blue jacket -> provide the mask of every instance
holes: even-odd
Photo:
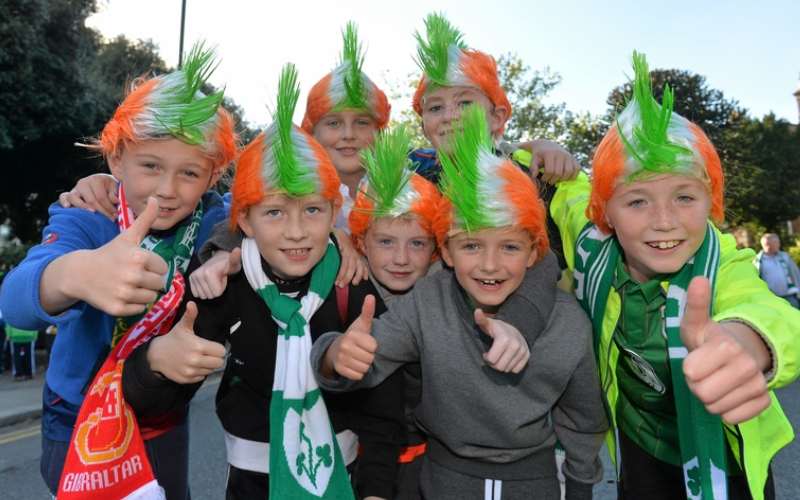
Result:
[[[65,429],[73,425],[94,372],[101,366],[108,354],[115,318],[83,302],[78,302],[58,316],[51,316],[44,311],[39,300],[39,284],[44,270],[52,261],[72,251],[99,248],[120,234],[118,224],[103,215],[76,208],[64,209],[56,203],[49,208],[50,219],[43,232],[42,244],[32,248],[21,264],[10,272],[4,281],[0,298],[0,307],[7,322],[19,328],[30,330],[43,330],[52,323],[58,326],[58,333],[53,345],[47,372],[45,392],[50,392],[68,404],[66,411],[60,411],[54,422],[47,418],[42,419],[42,432],[45,437],[59,441],[69,440],[71,436],[65,434]],[[203,197],[204,211],[195,251],[199,250],[215,223],[226,220],[227,209],[218,193],[209,190]],[[161,235],[168,242],[173,235],[168,230]],[[54,399],[50,393],[47,399]]]

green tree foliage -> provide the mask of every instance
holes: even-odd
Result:
[[[108,171],[97,152],[74,146],[97,136],[124,97],[133,79],[149,72],[160,74],[169,70],[151,41],[131,41],[122,36],[102,43],[98,32],[85,27],[85,19],[96,11],[95,0],[7,0],[0,3],[0,162],[4,171],[4,179],[0,186],[0,221],[8,221],[14,235],[24,242],[39,240],[41,230],[47,219],[47,207],[56,199],[59,192],[69,189],[83,176]],[[248,129],[242,109],[227,97],[222,105],[232,112],[238,123],[237,129],[246,141],[257,133]]]
[[[390,120],[388,125],[392,128],[402,124],[412,135],[411,143],[414,147],[425,148],[432,148],[431,144],[423,134],[420,124],[422,119],[414,110],[411,105],[413,96],[419,84],[421,77],[421,72],[417,70],[407,74],[405,78],[391,80],[388,72],[383,72],[382,77],[385,84],[382,88],[386,93],[389,100],[393,103]]]
[[[718,140],[724,132],[738,125],[747,114],[747,110],[738,106],[738,101],[726,99],[722,91],[707,87],[706,77],[681,70],[672,69],[666,70],[659,69],[651,71],[654,97],[660,104],[666,84],[673,90],[675,96],[673,110],[677,113],[700,126],[718,148]],[[607,114],[607,121],[612,123],[632,95],[632,88],[629,82],[612,90],[607,100],[610,109]]]
[[[90,67],[98,88],[102,92],[108,97],[108,103],[113,106],[105,113],[108,117],[114,112],[114,108],[123,100],[134,79],[149,72],[154,75],[163,74],[169,71],[168,67],[158,53],[158,47],[150,40],[131,41],[124,36],[120,35],[102,44],[96,56],[92,59]]]
[[[561,82],[561,77],[547,68],[540,71],[531,71],[530,67],[525,65],[517,55],[507,54],[498,59],[498,76],[512,106],[513,112],[507,124],[503,139],[511,142],[542,138],[556,141],[565,147],[584,165],[588,164],[593,149],[600,137],[599,133],[601,125],[596,118],[587,113],[577,115],[566,110],[566,104],[548,104],[549,93]],[[421,73],[417,71],[407,75],[404,79],[389,81],[385,72],[383,76],[388,88],[387,94],[394,104],[390,126],[405,124],[408,129],[416,133],[412,143],[418,147],[431,147],[429,142],[423,136],[419,125],[421,120],[411,107],[411,100],[420,80]]]
[[[0,162],[4,170],[4,178],[0,186],[0,221],[8,218],[14,233],[23,241],[38,240],[41,222],[46,216],[46,207],[54,200],[56,188],[71,185],[72,175],[84,175],[96,171],[98,163],[85,159],[86,151],[77,151],[72,144],[84,135],[96,132],[103,120],[107,105],[97,98],[97,90],[91,76],[91,62],[98,49],[100,42],[98,34],[84,25],[85,18],[95,11],[95,0],[8,0],[0,4],[0,135]]]
[[[17,266],[27,255],[28,251],[34,245],[30,241],[29,243],[17,245],[18,244],[10,244],[0,248],[0,273],[3,273]]]
[[[785,233],[786,221],[800,217],[800,135],[793,125],[770,114],[760,120],[745,118],[738,128],[728,131],[725,136],[727,154],[723,165],[726,175],[726,220],[734,225],[744,222],[756,222],[768,232]]]
[[[7,150],[32,143],[45,136],[68,134],[78,130],[94,127],[100,118],[101,111],[93,98],[88,68],[99,44],[98,34],[84,25],[85,18],[96,11],[95,0],[5,0],[0,5],[0,148]]]
[[[497,60],[499,78],[512,106],[513,112],[507,124],[504,139],[513,142],[534,139],[549,139],[560,144],[573,154],[581,165],[586,166],[590,164],[593,149],[601,137],[600,132],[603,126],[597,118],[588,113],[576,114],[566,109],[566,103],[550,104],[550,94],[562,81],[561,76],[547,67],[541,70],[531,70],[516,54],[506,54]]]

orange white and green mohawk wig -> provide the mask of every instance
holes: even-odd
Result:
[[[309,92],[305,114],[301,126],[307,133],[312,134],[314,125],[328,113],[344,110],[359,110],[371,116],[375,121],[375,126],[379,131],[388,124],[391,108],[387,96],[369,78],[362,70],[364,59],[362,51],[362,44],[358,41],[356,25],[351,20],[343,31],[343,50],[336,68],[314,85]]]
[[[440,155],[443,175],[440,188],[443,194],[434,228],[440,246],[444,245],[449,236],[461,231],[474,232],[484,229],[496,229],[508,227],[528,229],[538,255],[537,259],[543,258],[549,247],[545,218],[545,208],[532,179],[511,161],[493,154],[492,143],[485,113],[480,107],[473,104],[467,107],[459,121],[461,131],[456,127],[453,136],[453,155]]]
[[[336,170],[322,147],[309,135],[293,123],[292,119],[300,93],[296,68],[291,62],[283,68],[280,78],[276,107],[271,124],[244,148],[237,163],[237,169],[232,191],[232,202],[231,213],[237,213],[261,202],[268,194],[283,194],[293,198],[318,193],[337,206],[341,206],[342,196],[339,191],[340,182]],[[231,217],[231,228],[236,228],[236,217]]]
[[[494,105],[502,105],[508,109],[508,117],[512,116],[512,107],[499,81],[496,62],[493,57],[480,51],[468,48],[460,31],[451,25],[443,14],[432,13],[425,19],[426,33],[426,40],[418,32],[414,33],[418,43],[416,62],[423,72],[419,85],[412,99],[413,109],[421,116],[425,97],[431,92],[440,87],[474,87],[485,93]],[[502,134],[504,125],[497,134]]]
[[[205,155],[212,160],[214,167],[226,166],[234,159],[236,152],[236,138],[233,119],[221,106],[224,95],[224,89],[206,96],[200,90],[217,66],[214,49],[204,49],[204,44],[200,42],[192,47],[184,67],[171,73],[146,79],[138,78],[133,82],[132,89],[103,130],[99,143],[99,148],[105,156],[120,153],[126,142],[135,143],[170,139],[175,138],[187,144],[201,146]]]
[[[358,243],[358,236],[363,237],[372,221],[381,218],[390,218],[414,215],[429,237],[434,238],[433,223],[437,215],[440,195],[436,187],[429,181],[415,173],[415,164],[408,159],[408,153],[411,148],[411,137],[405,126],[401,125],[392,131],[379,134],[372,149],[362,152],[366,173],[361,183],[349,220],[352,239],[358,249],[363,252]]]
[[[613,126],[600,143],[594,157],[592,189],[587,215],[603,232],[610,233],[614,230],[607,225],[604,206],[619,183],[645,180],[664,174],[681,175],[699,179],[708,187],[712,202],[710,215],[717,223],[724,219],[723,202],[724,178],[719,157],[713,145],[703,131],[696,125],[672,111],[674,93],[667,84],[661,106],[653,97],[649,70],[645,55],[634,51],[632,59],[635,74],[632,98]]]

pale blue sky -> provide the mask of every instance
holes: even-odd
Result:
[[[736,99],[757,118],[770,112],[797,124],[798,108],[795,97],[800,71],[800,0],[725,1],[677,0],[666,2],[636,1],[598,2],[586,0],[401,1],[302,0],[275,2],[256,0],[187,0],[185,48],[200,37],[218,45],[222,63],[211,81],[216,85],[227,84],[227,93],[245,109],[247,119],[261,124],[270,120],[265,105],[272,102],[281,65],[290,60],[298,66],[303,94],[295,119],[299,123],[307,90],[334,66],[341,47],[340,29],[349,19],[358,23],[360,36],[368,48],[364,70],[382,87],[384,71],[390,80],[401,78],[415,69],[411,56],[415,48],[412,32],[425,29],[422,20],[429,11],[441,11],[461,29],[469,46],[497,55],[516,52],[525,63],[536,70],[548,66],[564,78],[553,94],[553,102],[565,102],[571,111],[605,112],[608,93],[631,73],[629,59],[634,49],[647,54],[651,68],[677,68],[706,76],[708,85],[724,92],[726,98]],[[177,64],[181,0],[109,0],[87,24],[97,27],[109,38],[121,33],[131,38],[152,38],[169,64]]]

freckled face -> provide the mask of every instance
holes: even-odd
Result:
[[[200,147],[183,143],[175,138],[161,141],[145,141],[125,144],[121,152],[108,157],[109,167],[115,178],[122,182],[128,204],[136,215],[140,215],[146,207],[149,196],[158,199],[159,208],[158,217],[152,228],[158,230],[166,230],[176,225],[192,213],[201,197],[221,176],[223,169],[214,169],[211,160],[204,156]]]
[[[524,278],[526,270],[536,262],[537,253],[533,248],[529,232],[524,229],[502,228],[478,231],[473,233],[461,232],[448,239],[442,249],[442,258],[449,266],[453,267],[456,278],[476,308],[480,308],[488,317],[492,317],[509,295],[519,287]]]
[[[425,97],[422,104],[422,119],[421,126],[426,137],[437,151],[441,151],[449,155],[451,151],[448,136],[452,135],[454,121],[458,121],[464,107],[474,103],[486,110],[486,117],[492,135],[496,134],[505,122],[507,115],[507,109],[503,106],[495,106],[486,94],[476,88],[468,87],[439,87]]]
[[[372,276],[393,293],[403,293],[412,288],[416,280],[426,275],[436,246],[434,239],[428,236],[424,229],[420,226],[415,216],[407,219],[402,217],[382,218],[372,222],[363,236],[359,238],[359,246],[364,250]]]
[[[271,268],[275,275],[284,280],[293,281],[307,275],[322,258],[327,250],[328,240],[338,213],[338,207],[334,207],[330,201],[317,194],[294,198],[281,194],[268,195],[260,204],[251,206],[246,213],[239,213],[238,218],[240,226],[247,236],[255,239],[260,252]]]
[[[376,129],[374,120],[370,115],[358,110],[342,110],[327,114],[314,125],[314,137],[325,150],[340,175],[363,175],[364,171],[360,151],[372,146]]]
[[[623,249],[626,268],[630,275],[640,283],[645,283],[662,274],[677,272],[697,251],[704,241],[711,204],[711,199],[707,189],[700,180],[678,175],[667,174],[643,181],[619,184],[614,190],[606,205],[607,222],[614,230]]]

